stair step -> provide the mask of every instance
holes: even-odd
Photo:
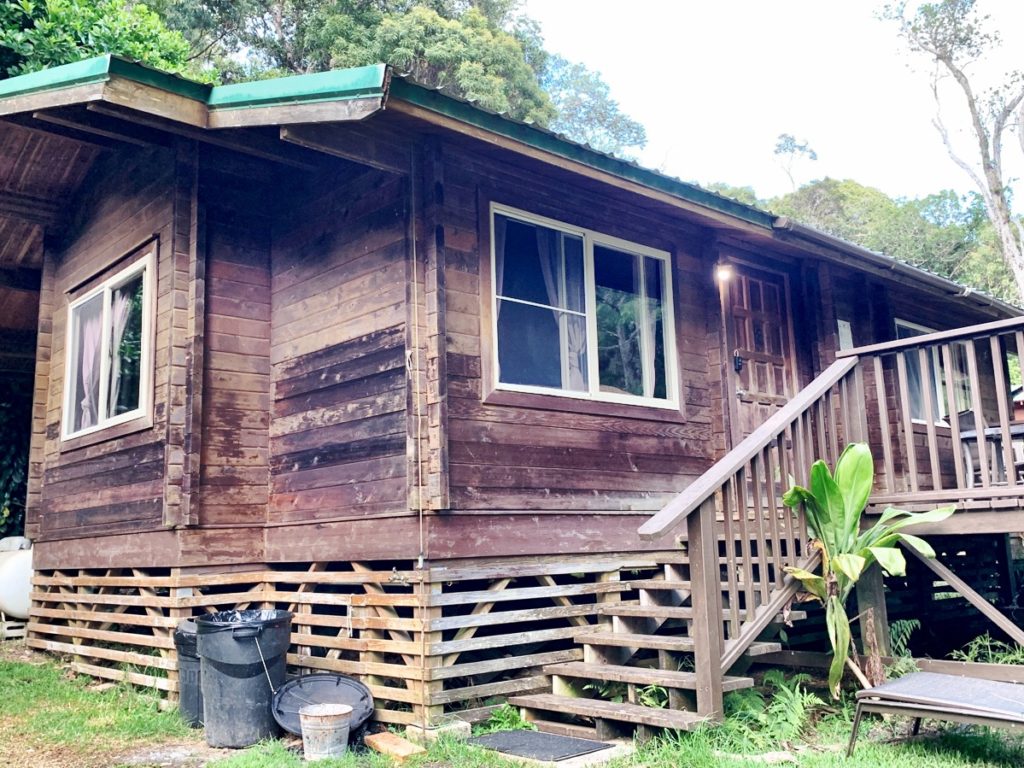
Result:
[[[575,640],[577,644],[639,648],[680,652],[692,652],[694,648],[694,642],[692,638],[618,632],[594,632],[575,636]]]
[[[610,681],[643,685],[658,685],[662,687],[693,690],[697,686],[696,674],[692,672],[630,666],[576,662],[569,662],[544,666],[544,673],[574,678]],[[723,691],[731,691],[754,686],[753,678],[728,676],[723,679]]]
[[[551,720],[535,718],[528,721],[540,731],[556,735],[589,740],[602,741],[603,739],[599,737],[598,731],[596,727],[562,722]]]
[[[678,607],[652,605],[620,604],[602,606],[597,610],[601,615],[627,617],[642,617],[685,620],[693,617],[693,608],[688,606]],[[806,611],[790,611],[790,619],[794,621],[806,619]],[[732,614],[731,609],[723,608],[723,618],[730,618]],[[781,614],[774,618],[774,622],[782,622],[782,615]]]
[[[535,694],[509,698],[509,703],[517,707],[555,712],[566,714],[680,730],[692,730],[706,719],[695,713],[686,711],[643,707],[635,704],[610,702],[591,699],[558,696],[553,694]]]
[[[631,580],[623,582],[623,589],[633,589],[653,591],[669,590],[680,591],[689,591],[691,588],[691,581],[681,581],[658,579],[643,579],[641,580]]]
[[[576,644],[633,648],[639,648],[677,652],[693,652],[695,644],[693,638],[685,637],[616,632],[594,632],[575,636]],[[749,657],[782,651],[781,643],[772,642],[753,642],[745,652]]]

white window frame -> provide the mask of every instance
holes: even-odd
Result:
[[[65,367],[62,430],[62,440],[68,440],[91,434],[150,415],[152,400],[153,336],[155,300],[154,293],[156,253],[153,248],[128,266],[106,279],[100,284],[68,304],[65,346]],[[139,275],[143,277],[143,286],[139,407],[113,417],[107,417],[110,367],[111,319],[111,293]],[[74,348],[77,344],[75,309],[102,294],[99,394],[97,424],[72,432],[75,410],[73,401],[76,370],[73,366],[76,356]]]
[[[497,390],[545,395],[592,401],[644,406],[675,410],[679,410],[677,359],[678,355],[676,346],[672,258],[670,253],[497,203],[491,203],[489,220],[490,232],[491,325],[493,386]],[[542,226],[569,235],[581,238],[583,245],[584,275],[584,302],[587,331],[587,366],[588,391],[583,392],[551,387],[500,382],[498,322],[497,261],[495,235],[495,216],[500,215],[529,224]],[[596,288],[594,266],[594,246],[605,246],[630,255],[654,258],[663,264],[663,326],[665,330],[665,399],[601,391],[597,343]],[[505,301],[540,306],[525,300],[503,297]],[[643,261],[641,261],[641,285],[647,285],[643,278]],[[650,343],[641,331],[642,344]],[[582,314],[571,310],[558,310],[570,314]],[[641,311],[647,311],[645,302]],[[641,323],[643,329],[648,323]]]

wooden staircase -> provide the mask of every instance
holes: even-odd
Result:
[[[691,582],[687,579],[688,563],[684,558],[674,563],[662,565],[663,577],[622,582],[623,596],[637,596],[599,607],[600,623],[590,632],[577,636],[574,641],[583,648],[583,661],[546,665],[543,670],[552,680],[552,692],[512,697],[509,702],[522,710],[524,718],[542,730],[575,737],[605,739],[636,733],[646,737],[652,728],[689,730],[709,720],[699,712],[696,692],[702,680],[695,670],[697,643],[692,628],[698,612],[692,603]],[[754,656],[781,650],[780,643],[760,639],[747,645],[734,673],[721,676],[723,693],[753,686],[753,679],[740,673]],[[720,622],[725,628],[733,613],[725,607],[720,612]],[[778,628],[782,618],[769,624],[763,634],[770,637]],[[728,579],[719,583],[728,601]],[[789,618],[802,618],[803,614],[792,614]]]
[[[753,657],[782,649],[776,638],[781,616],[800,586],[785,570],[788,565],[813,570],[819,563],[818,551],[811,547],[805,518],[781,504],[792,478],[806,487],[810,464],[819,457],[833,465],[845,443],[868,438],[864,414],[850,405],[864,402],[862,377],[855,357],[837,361],[639,529],[640,537],[654,541],[673,533],[684,551],[659,564],[657,577],[624,582],[618,601],[599,606],[600,621],[594,630],[574,637],[583,648],[583,661],[544,667],[553,680],[551,693],[510,698],[537,727],[568,735],[606,738],[634,729],[643,737],[652,727],[685,730],[723,718],[723,693],[753,685],[752,679],[743,675]]]

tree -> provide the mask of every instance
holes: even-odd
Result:
[[[643,126],[623,113],[615,100],[611,98],[609,87],[598,74],[577,63],[573,63],[558,55],[550,55],[547,60],[540,82],[554,104],[556,115],[548,127],[603,152],[622,155],[629,147],[642,148],[646,143],[646,132]]]
[[[645,144],[644,128],[623,114],[598,74],[546,52],[537,22],[521,12],[522,0],[213,0],[154,0],[155,7],[171,27],[180,30],[193,46],[194,55],[218,67],[226,80],[240,80],[385,62],[425,84],[508,116],[548,127],[607,152],[619,152]]]
[[[826,178],[805,185],[794,192],[769,201],[766,206],[776,213],[788,216],[828,233],[1002,298],[1013,300],[1017,294],[1013,275],[1000,257],[995,242],[995,232],[986,215],[984,202],[978,193],[964,197],[949,189],[920,199],[892,199],[880,191],[853,181]]]
[[[0,72],[8,77],[107,53],[115,53],[170,72],[188,72],[189,76],[209,80],[216,74],[190,69],[188,41],[178,32],[169,30],[157,14],[143,5],[117,0],[20,0],[0,5]]]
[[[817,154],[809,145],[806,140],[798,140],[791,134],[783,133],[778,136],[774,152],[779,161],[791,184],[791,188],[795,191],[797,187],[792,171],[793,165],[802,158],[812,162],[817,160]]]
[[[981,195],[989,219],[997,235],[1001,256],[1013,274],[1019,297],[1024,297],[1024,229],[1019,218],[1012,215],[1008,187],[1003,168],[1003,139],[1013,117],[1024,121],[1024,79],[1019,71],[1008,72],[1001,86],[980,89],[968,74],[968,69],[1000,44],[999,33],[986,29],[988,17],[979,14],[974,0],[943,0],[922,5],[909,17],[905,1],[885,8],[883,18],[897,22],[901,36],[911,51],[927,56],[933,64],[931,84],[937,110],[933,123],[941,138],[951,159],[969,176]],[[955,148],[942,115],[945,81],[950,78],[960,96],[968,117],[975,146],[971,159]],[[1024,130],[1018,130],[1018,137],[1024,151]]]

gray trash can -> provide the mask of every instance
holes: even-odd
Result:
[[[197,626],[194,620],[182,620],[174,631],[174,640],[178,657],[179,683],[179,710],[184,720],[192,727],[203,727],[203,707],[200,660],[197,650]]]
[[[290,641],[291,612],[278,610],[247,610],[219,612],[197,619],[197,644],[200,657],[206,740],[210,746],[238,748],[246,747],[276,735],[278,728],[271,711],[272,693],[285,682],[286,654]]]

